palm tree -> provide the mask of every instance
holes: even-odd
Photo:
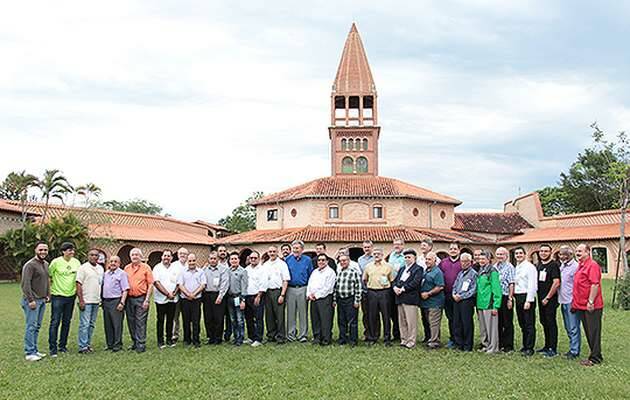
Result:
[[[65,177],[61,174],[61,170],[56,169],[45,170],[43,178],[39,180],[38,185],[39,188],[42,192],[42,198],[44,201],[44,211],[42,217],[42,221],[46,221],[50,199],[53,198],[57,198],[63,202],[65,194],[72,192],[73,188]]]
[[[102,192],[100,187],[93,183],[86,183],[88,184],[81,185],[75,188],[75,192],[81,196],[83,196],[85,200],[85,206],[87,207],[91,206],[90,199],[93,196],[99,198]]]
[[[31,188],[39,186],[37,177],[31,174],[28,174],[23,170],[19,172],[11,172],[6,178],[3,185],[6,192],[11,192],[12,194],[10,199],[15,200],[19,200],[22,213],[22,229],[26,223],[27,209],[28,192]]]

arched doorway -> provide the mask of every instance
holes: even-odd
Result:
[[[162,253],[164,252],[160,251],[154,251],[149,254],[148,261],[147,263],[153,268],[154,267],[161,262]]]
[[[252,252],[252,250],[248,248],[247,248],[240,250],[239,256],[240,264],[242,267],[246,267],[248,263],[247,264],[247,260],[249,256]]]
[[[123,268],[127,265],[131,263],[130,254],[130,252],[134,247],[130,245],[124,245],[118,250],[117,254],[121,261],[121,268]]]
[[[359,257],[361,257],[364,253],[362,248],[358,247],[352,247],[348,249],[350,259],[354,261],[358,261]]]

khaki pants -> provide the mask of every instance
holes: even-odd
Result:
[[[418,307],[415,305],[409,305],[403,304],[398,306],[398,317],[401,340],[401,344],[408,347],[414,347],[416,343],[417,333],[418,311]]]
[[[430,335],[426,344],[430,347],[438,347],[441,345],[440,340],[441,333],[440,328],[441,328],[442,310],[441,308],[422,308],[421,311],[424,317],[428,322],[430,329]]]
[[[492,315],[493,310],[477,310],[480,328],[480,337],[482,346],[488,353],[495,353],[499,351],[498,319],[498,315]]]

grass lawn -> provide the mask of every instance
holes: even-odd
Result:
[[[155,310],[152,305],[149,317],[148,351],[143,354],[124,352],[113,354],[104,351],[104,332],[100,313],[95,334],[94,355],[77,355],[78,311],[74,314],[69,346],[71,353],[33,363],[23,361],[23,313],[19,305],[20,291],[18,284],[0,284],[0,399],[137,399],[144,398],[215,399],[224,398],[327,399],[332,398],[439,399],[444,398],[475,399],[480,398],[513,399],[555,398],[586,399],[630,399],[630,348],[628,344],[630,329],[630,313],[607,308],[604,313],[603,344],[604,363],[598,367],[586,368],[560,357],[545,359],[541,356],[525,358],[517,354],[491,356],[479,353],[465,354],[444,349],[432,352],[420,348],[411,351],[396,347],[386,348],[381,345],[368,348],[362,345],[353,349],[337,346],[323,348],[309,344],[267,345],[257,348],[222,345],[218,347],[204,346],[200,349],[178,347],[161,351],[156,348],[155,329]],[[39,343],[40,351],[46,352],[50,311],[47,307]],[[560,337],[559,349],[563,354],[569,348],[558,312]],[[606,282],[604,296],[608,301],[611,296],[610,282]],[[537,325],[538,343],[542,343],[542,329]],[[516,328],[517,348],[520,348],[520,331]],[[588,348],[583,337],[583,355],[587,354]],[[126,331],[123,339],[130,344]]]

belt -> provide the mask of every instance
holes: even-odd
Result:
[[[390,290],[391,288],[374,289],[372,289],[368,288],[368,291],[380,291],[378,292],[383,291]]]
[[[281,290],[281,288],[269,288],[268,291],[276,291]]]
[[[308,286],[306,285],[288,285],[288,287],[295,288],[300,288]]]
[[[117,297],[115,298],[103,298],[103,301],[112,301],[116,300],[117,301],[121,301],[119,300],[123,297]]]

